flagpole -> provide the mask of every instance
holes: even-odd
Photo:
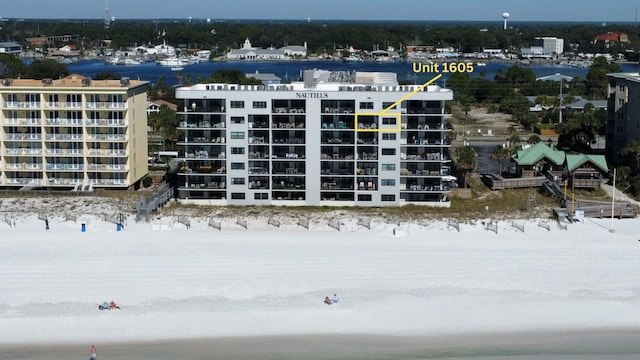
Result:
[[[611,215],[611,225],[610,232],[614,232],[614,227],[613,229],[614,221],[615,199],[615,195],[616,189],[615,185],[616,181],[616,169],[614,166],[613,179],[613,187],[612,196]]]

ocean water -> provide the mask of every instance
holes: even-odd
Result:
[[[225,359],[229,360],[252,359],[307,360],[332,359],[357,360],[393,359],[402,360],[424,359],[471,360],[633,360],[640,359],[640,345],[637,341],[638,331],[610,331],[568,332],[462,335],[456,336],[401,337],[374,335],[317,335],[249,337],[183,340],[172,340],[138,343],[96,343],[99,359],[126,360]],[[37,360],[88,359],[89,344],[51,345],[0,346],[0,360]]]
[[[400,81],[407,81],[422,84],[430,80],[437,74],[431,73],[415,73],[411,62],[398,62],[378,63],[374,62],[348,63],[337,61],[321,61],[317,60],[276,62],[254,62],[246,61],[224,62],[203,62],[187,66],[181,71],[173,71],[168,67],[157,66],[153,61],[137,65],[111,65],[98,60],[83,60],[68,65],[70,73],[75,73],[85,76],[94,77],[100,72],[108,71],[117,73],[123,76],[152,82],[156,83],[160,77],[164,77],[166,84],[175,85],[179,83],[179,75],[184,79],[188,75],[194,81],[199,78],[205,78],[222,69],[240,70],[245,73],[273,73],[285,81],[297,80],[303,70],[310,69],[372,71],[395,72]],[[528,67],[538,76],[544,76],[559,73],[570,76],[585,78],[587,73],[588,69],[565,66],[545,65],[534,65]],[[499,70],[505,71],[513,65],[509,63],[487,63],[486,66],[478,67],[469,75],[473,77],[483,76],[488,79],[493,79]],[[640,64],[622,64],[623,70],[627,72],[640,72]],[[448,76],[443,76],[435,83],[444,86]]]

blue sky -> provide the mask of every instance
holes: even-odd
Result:
[[[247,19],[295,19],[303,20],[309,18],[316,21],[329,19],[342,20],[420,20],[501,21],[502,12],[509,12],[513,21],[578,21],[635,22],[637,9],[640,5],[640,0],[493,0],[287,0],[108,0],[109,14],[117,19],[142,18]],[[12,6],[0,6],[0,17],[9,18],[99,19],[104,17],[105,0],[22,0],[10,2]],[[10,0],[0,0],[5,5]]]

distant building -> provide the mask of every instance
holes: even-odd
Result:
[[[609,33],[602,34],[595,37],[594,42],[597,45],[601,45],[607,48],[616,43],[628,43],[630,42],[627,34],[623,33],[607,32]]]
[[[57,43],[77,42],[79,38],[79,35],[59,35],[57,36],[46,36],[30,37],[25,39],[29,44],[30,46],[37,47],[42,47],[46,46],[48,47],[53,46]]]
[[[281,84],[281,78],[272,73],[260,73],[257,71],[254,73],[248,73],[244,75],[248,78],[254,78],[261,81],[263,85],[266,85]]]
[[[231,49],[225,57],[230,60],[287,60],[296,57],[306,57],[307,53],[306,42],[304,46],[287,46],[277,49],[272,47],[265,49],[253,47],[249,39],[246,39],[241,49]]]
[[[162,105],[166,106],[172,110],[175,111],[177,110],[177,105],[173,103],[168,102],[164,100],[158,99],[160,100],[152,100],[154,101],[149,100],[147,103],[147,114],[156,113],[158,113]]]
[[[562,81],[569,82],[573,80],[573,77],[565,75],[563,75],[559,73],[555,73],[555,74],[536,78],[536,81],[553,81],[558,82]]]
[[[0,53],[5,53],[18,56],[17,55],[21,54],[22,50],[22,49],[21,45],[14,42],[0,42]]]
[[[560,39],[553,37],[535,37],[533,44],[530,48],[521,48],[521,56],[528,58],[554,58],[563,53],[564,49],[564,39]]]
[[[640,73],[612,73],[608,74],[609,86],[609,91],[606,132],[606,153],[609,159],[614,163],[620,163],[620,154],[621,150],[634,141],[640,141]]]

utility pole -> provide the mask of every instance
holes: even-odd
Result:
[[[562,123],[563,121],[562,116],[562,112],[563,94],[563,88],[562,83],[563,81],[561,77],[560,80],[560,86],[559,105],[559,123]]]

